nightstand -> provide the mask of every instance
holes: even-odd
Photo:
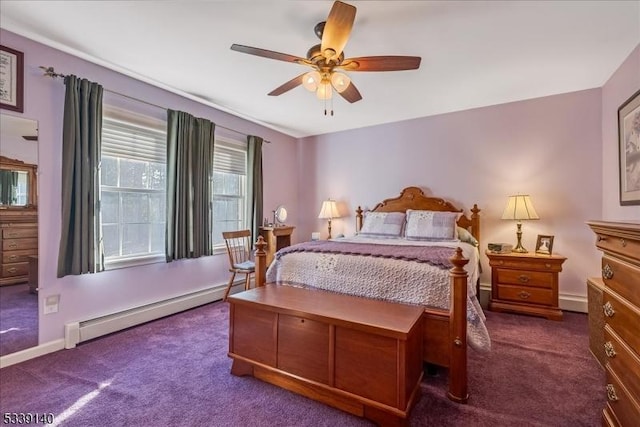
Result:
[[[282,226],[270,227],[264,226],[259,228],[259,233],[263,238],[267,244],[265,251],[267,255],[266,259],[267,263],[268,267],[273,260],[276,252],[283,248],[291,245],[291,236],[295,228],[294,226]]]
[[[537,255],[533,253],[514,253],[499,254],[486,251],[492,271],[492,289],[489,309],[493,311],[509,312],[540,316],[553,320],[562,320],[562,315],[558,301],[558,275],[566,258],[558,255]]]

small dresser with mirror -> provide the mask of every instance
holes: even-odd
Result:
[[[265,219],[265,225],[259,229],[259,232],[265,241],[267,245],[265,249],[267,256],[266,262],[269,266],[274,258],[277,251],[283,248],[291,245],[291,236],[295,228],[294,226],[284,225],[288,215],[285,206],[278,206],[273,212],[273,223],[269,224],[268,225]]]

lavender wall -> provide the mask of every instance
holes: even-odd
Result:
[[[355,226],[353,211],[358,206],[371,207],[382,199],[398,195],[402,188],[413,185],[423,188],[427,194],[448,198],[466,211],[476,203],[482,210],[482,249],[489,242],[515,242],[516,223],[500,219],[509,194],[530,193],[541,220],[523,223],[523,244],[532,251],[538,234],[555,235],[554,251],[568,257],[560,281],[560,291],[568,301],[586,296],[586,277],[597,274],[599,263],[591,232],[583,222],[601,215],[602,198],[601,171],[601,90],[593,89],[584,91],[400,122],[302,139],[299,149],[300,196],[299,234],[308,236],[312,231],[322,231],[326,236],[326,223],[316,219],[322,200],[330,196],[338,200],[344,217],[333,222],[333,233],[353,234]],[[490,270],[484,254],[482,283],[490,284]]]
[[[60,235],[61,163],[62,113],[65,87],[61,81],[43,77],[39,66],[54,66],[58,72],[78,75],[100,83],[107,89],[131,95],[155,104],[189,112],[197,116],[208,118],[220,125],[247,133],[259,135],[273,142],[264,146],[263,155],[265,188],[264,201],[265,211],[269,211],[279,204],[287,205],[292,224],[297,221],[297,173],[293,166],[296,160],[296,140],[290,137],[88,62],[3,30],[0,33],[2,44],[23,52],[25,56],[25,111],[21,116],[39,121],[39,186],[40,334],[41,343],[64,337],[64,324],[71,321],[80,321],[222,284],[228,280],[226,255],[218,255],[192,260],[156,264],[104,272],[99,274],[56,278],[57,253]],[[42,315],[43,298],[54,294],[60,294],[60,309],[57,314]],[[160,117],[164,116],[164,111],[134,103],[129,103],[135,108]],[[123,104],[121,98],[106,93],[105,98]]]
[[[602,164],[603,196],[602,219],[609,220],[640,220],[640,206],[621,206],[619,202],[619,176],[618,131],[617,110],[630,96],[640,89],[640,45],[638,45],[602,88]]]

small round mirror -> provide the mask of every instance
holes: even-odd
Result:
[[[287,218],[287,212],[284,206],[280,206],[279,205],[275,211],[275,218],[278,223],[283,224],[284,224]]]

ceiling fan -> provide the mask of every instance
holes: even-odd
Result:
[[[305,58],[264,49],[236,44],[231,45],[232,50],[262,57],[309,66],[313,70],[297,76],[270,92],[269,96],[278,96],[302,84],[308,90],[314,92],[319,99],[327,100],[332,98],[333,88],[347,101],[353,103],[362,99],[361,94],[348,76],[340,71],[395,71],[419,69],[421,57],[409,56],[373,56],[346,58],[343,51],[351,32],[355,18],[356,10],[354,6],[339,1],[335,1],[326,21],[318,23],[314,29],[317,36],[321,39],[321,43],[310,48]]]

